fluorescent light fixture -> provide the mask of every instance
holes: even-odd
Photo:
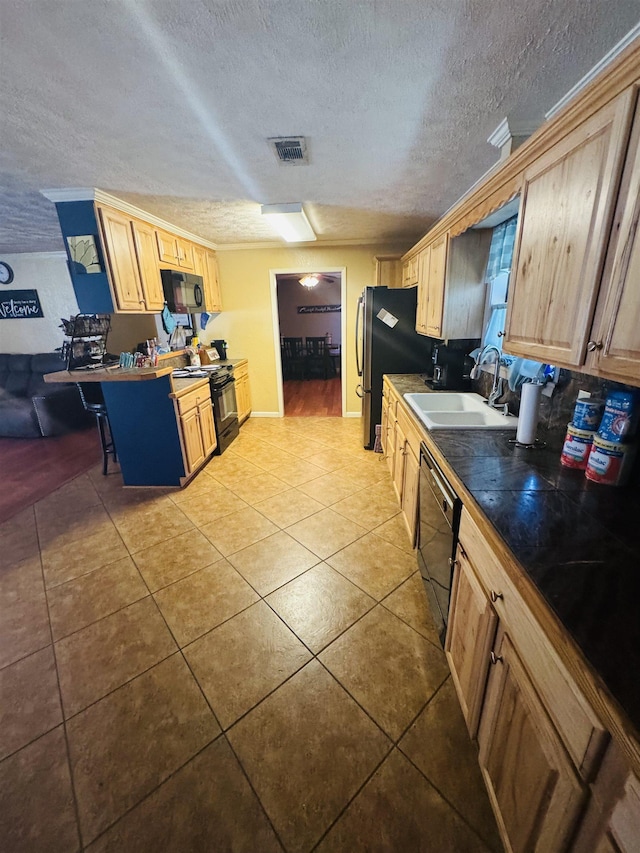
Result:
[[[279,204],[261,205],[261,214],[266,217],[283,239],[288,242],[295,242],[316,241],[316,236],[305,214],[301,203],[292,203],[288,204]]]
[[[316,274],[308,274],[303,277],[299,280],[300,284],[306,288],[311,289],[315,287],[319,284],[320,280],[319,276]]]

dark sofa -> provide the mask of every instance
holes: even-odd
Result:
[[[29,354],[0,354],[0,436],[29,438],[60,435],[85,426],[93,422],[92,416],[85,411],[77,386],[73,384],[46,384],[42,375],[66,369],[65,364],[58,353]]]

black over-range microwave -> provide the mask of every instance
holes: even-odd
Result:
[[[182,314],[201,311],[205,311],[203,284],[203,277],[177,270],[163,269],[161,275],[164,297],[170,312]]]

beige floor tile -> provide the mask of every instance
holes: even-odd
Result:
[[[259,601],[184,649],[185,656],[223,728],[227,728],[308,661],[311,654],[270,608],[263,601]]]
[[[297,635],[316,654],[377,603],[372,598],[324,563],[310,569],[267,597],[268,602]]]
[[[230,488],[245,479],[258,476],[264,473],[264,470],[241,457],[233,454],[232,450],[228,450],[223,455],[215,457],[208,463],[205,470],[208,475],[225,487]]]
[[[404,552],[373,534],[367,534],[342,550],[328,558],[327,562],[366,592],[378,600],[382,599],[414,572],[416,568],[415,556]]]
[[[186,532],[146,549],[136,552],[133,558],[149,588],[153,592],[221,559],[222,555],[200,531],[191,529]]]
[[[444,653],[382,607],[376,607],[330,645],[320,656],[321,660],[351,694],[384,730],[396,741],[449,674]]]
[[[353,463],[354,459],[351,455],[331,448],[325,448],[307,458],[307,461],[321,468],[326,472],[330,472],[334,470],[343,468]]]
[[[221,485],[211,478],[208,478],[212,485],[211,491],[198,497],[198,500],[181,504],[181,508],[187,517],[199,528],[225,517],[246,507],[247,503],[225,487]]]
[[[64,733],[62,727],[58,727],[15,754],[0,764],[0,835],[2,849],[10,853],[73,853],[79,850],[79,844]]]
[[[248,506],[243,509],[225,517],[223,522],[214,522],[203,527],[202,531],[210,542],[219,550],[222,555],[227,556],[276,532],[278,527],[253,508]]]
[[[242,575],[262,596],[266,595],[319,562],[319,558],[283,531],[279,532],[232,555],[229,559],[232,564]]]
[[[258,595],[228,562],[223,559],[210,566],[196,572],[153,594],[179,645],[183,646],[240,612],[258,599]]]
[[[314,553],[323,559],[338,551],[362,536],[367,532],[365,528],[327,508],[298,522],[288,528],[286,532]]]
[[[381,602],[384,606],[430,641],[439,648],[441,647],[437,631],[430,613],[423,581],[419,572],[417,571],[386,598]]]
[[[502,850],[495,821],[478,764],[477,750],[469,737],[451,679],[450,677],[423,711],[400,742],[399,747],[427,778],[458,811],[494,851]]]
[[[232,851],[236,853],[281,853],[282,849],[258,801],[225,739],[219,738],[163,784],[88,848],[91,853],[147,853],[154,851],[165,853],[195,853],[199,851]]]
[[[344,468],[341,469],[341,474],[346,476],[361,488],[365,488],[373,486],[382,481],[390,483],[390,479],[388,470],[381,457],[377,456],[375,460],[376,464],[370,464],[364,461],[357,461]]]
[[[294,456],[301,459],[307,458],[319,452],[323,449],[323,445],[319,442],[296,435],[291,430],[287,435],[286,428],[281,435],[274,434],[269,437],[269,442],[284,450]]]
[[[167,497],[163,497],[144,509],[139,509],[114,517],[114,521],[119,532],[127,547],[132,554],[174,537],[188,530],[193,529],[193,523],[177,505]]]
[[[414,550],[410,540],[408,531],[402,514],[399,511],[396,515],[372,530],[373,533],[408,553],[413,554]]]
[[[62,715],[53,649],[49,646],[5,668],[0,671],[0,760],[61,723]]]
[[[50,644],[51,640],[48,614],[43,582],[40,558],[35,557],[3,568],[0,574],[0,667],[5,666]]]
[[[54,548],[46,549],[42,552],[42,559],[45,581],[48,589],[86,574],[128,556],[127,550],[115,526],[112,524],[103,530]]]
[[[148,595],[149,591],[131,557],[125,558],[88,574],[55,587],[48,592],[49,611],[54,640],[59,639],[121,609],[126,606]]]
[[[360,487],[347,478],[342,476],[342,469],[321,476],[301,485],[299,490],[326,506],[332,505],[352,495],[361,489]]]
[[[35,507],[39,542],[42,550],[55,550],[69,543],[97,533],[108,533],[113,526],[110,516],[103,504],[88,506],[80,512],[75,507],[68,511],[65,507],[50,507],[45,511],[39,510],[38,505]]]
[[[197,503],[201,496],[209,493],[212,489],[212,485],[211,480],[204,471],[200,471],[189,483],[186,487],[169,492],[168,497],[175,503],[179,505],[195,502]]]
[[[32,506],[15,515],[7,521],[0,524],[0,541],[2,545],[0,552],[0,569],[9,568],[16,564],[39,555],[39,546],[34,511]]]
[[[460,853],[486,853],[487,849],[481,841],[429,783],[398,751],[394,750],[377,771],[317,848],[318,853],[351,853],[364,849],[369,853]]]
[[[153,600],[149,597],[133,604],[57,642],[56,653],[64,711],[67,719],[89,705],[169,655],[176,649],[175,643]]]
[[[289,489],[256,504],[255,508],[281,528],[286,527],[322,509],[322,504],[297,489]]]
[[[247,449],[239,451],[239,454],[249,461],[263,470],[277,474],[278,469],[282,466],[295,462],[297,458],[284,450],[266,442],[255,441],[250,451]]]
[[[123,814],[220,733],[219,728],[202,694],[181,655],[176,654],[122,687],[71,720],[67,725],[71,762],[83,840],[86,844]]]
[[[360,491],[332,505],[335,511],[371,530],[396,515],[399,508],[397,500],[394,496],[380,494],[375,486]]]
[[[50,509],[54,512],[64,506],[65,512],[69,512],[72,508],[79,512],[83,511],[86,507],[101,504],[101,498],[88,474],[83,474],[75,478],[37,502],[37,507],[40,512]]]
[[[321,476],[325,473],[324,469],[317,466],[304,459],[299,459],[293,458],[290,462],[279,465],[272,473],[290,486],[297,486]]]
[[[251,506],[255,506],[255,504],[268,499],[279,493],[286,491],[289,487],[286,483],[269,473],[261,472],[261,474],[239,481],[230,488],[235,494]]]
[[[318,662],[312,661],[228,731],[228,737],[276,830],[290,853],[309,851],[385,755],[390,745],[388,740]]]

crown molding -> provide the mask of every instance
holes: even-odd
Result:
[[[5,259],[10,259],[14,257],[21,259],[53,259],[58,258],[67,260],[67,253],[63,250],[59,251],[21,252],[11,252],[3,253],[2,256]]]
[[[218,244],[216,249],[218,252],[231,251],[275,249],[281,249],[293,251],[306,248],[315,249],[336,247],[387,246],[396,246],[409,241],[400,239],[394,240],[366,239],[348,239],[342,240],[310,241],[298,243],[287,243],[283,241],[273,241]]]
[[[61,189],[48,189],[39,191],[52,202],[92,201],[102,203],[129,215],[143,220],[150,224],[190,241],[214,250],[219,249],[216,244],[177,226],[111,194],[96,188],[65,188]]]
[[[505,117],[500,123],[487,140],[488,143],[497,148],[502,148],[503,145],[507,143],[512,136],[512,132],[509,126],[508,119]]]
[[[640,21],[589,71],[548,111],[544,114],[546,119],[550,119],[561,110],[583,89],[589,84],[631,44],[640,34]]]

